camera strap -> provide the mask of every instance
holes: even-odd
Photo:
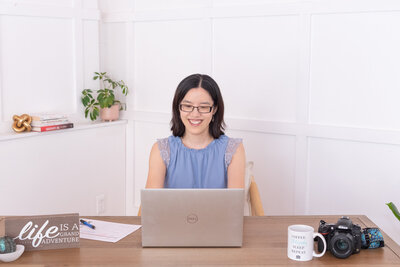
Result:
[[[363,249],[374,248],[384,247],[384,241],[383,236],[379,228],[364,228],[362,232],[361,239],[362,247]]]

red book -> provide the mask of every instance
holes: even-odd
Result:
[[[73,123],[64,123],[66,124],[53,125],[38,127],[32,127],[32,131],[37,132],[41,132],[57,130],[65,129],[69,128],[73,128]]]

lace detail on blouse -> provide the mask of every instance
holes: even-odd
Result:
[[[232,158],[236,151],[238,146],[242,143],[242,139],[240,138],[229,138],[225,154],[225,167],[228,168],[228,167],[231,162]]]
[[[169,145],[168,138],[164,138],[162,139],[158,139],[157,141],[160,152],[162,159],[167,167],[168,167],[170,160],[170,149]]]

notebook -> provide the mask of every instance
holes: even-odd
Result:
[[[242,247],[243,227],[244,189],[143,189],[141,192],[141,199],[142,211],[141,215],[142,231],[142,247]]]

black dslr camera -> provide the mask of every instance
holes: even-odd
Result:
[[[353,224],[349,217],[344,216],[340,218],[336,224],[327,224],[325,221],[321,220],[319,225],[318,232],[322,234],[325,238],[327,245],[327,250],[330,250],[335,257],[344,259],[348,257],[353,254],[359,253],[361,248],[362,243],[361,238],[361,228],[359,225]],[[323,241],[318,238],[318,251],[322,253],[324,246]]]

